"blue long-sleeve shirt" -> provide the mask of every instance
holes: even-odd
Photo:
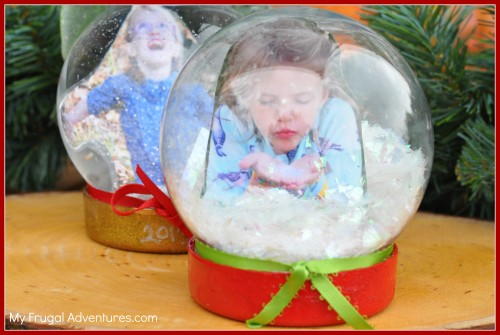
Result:
[[[128,150],[131,156],[132,167],[135,171],[137,163],[157,185],[165,185],[160,165],[159,138],[161,117],[170,90],[177,74],[173,73],[166,80],[156,81],[147,79],[140,83],[125,74],[109,77],[99,86],[90,91],[87,100],[89,113],[96,115],[113,107],[121,106],[120,118],[121,128],[124,133]]]
[[[291,164],[305,155],[315,153],[319,154],[326,170],[321,176],[318,181],[299,191],[295,195],[302,198],[331,197],[342,200],[347,198],[354,187],[362,193],[364,188],[363,167],[363,161],[359,127],[357,121],[355,113],[348,103],[338,98],[332,98],[325,103],[316,122],[315,131],[310,133],[302,139],[296,149],[284,154],[276,155],[268,142],[251,133],[241,123],[227,106],[222,106],[218,109],[212,129],[209,157],[209,162],[207,168],[207,187],[206,196],[225,202],[230,202],[236,197],[244,193],[249,183],[253,170],[243,170],[239,168],[239,162],[248,154],[255,151],[263,152],[287,164]],[[317,133],[316,140],[312,134]]]

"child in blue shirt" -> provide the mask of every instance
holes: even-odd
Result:
[[[139,6],[133,8],[128,18],[129,23],[127,29],[128,54],[131,62],[130,70],[125,73],[109,77],[101,85],[94,88],[64,117],[73,124],[83,119],[89,114],[97,115],[118,106],[120,110],[120,124],[125,137],[127,148],[130,154],[133,171],[138,164],[157,185],[165,185],[160,166],[159,139],[161,117],[169,92],[178,73],[177,69],[181,64],[183,53],[183,38],[180,27],[170,12],[158,6]]]
[[[363,159],[358,122],[354,110],[346,101],[331,96],[325,84],[325,71],[328,61],[336,45],[330,37],[309,21],[298,19],[280,19],[272,23],[264,23],[251,32],[243,36],[229,51],[220,78],[218,107],[212,121],[204,195],[224,202],[244,193],[263,188],[281,188],[300,198],[322,198],[349,199],[351,192],[363,194]]]

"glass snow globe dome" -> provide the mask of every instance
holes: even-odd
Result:
[[[416,211],[422,199],[430,174],[433,156],[433,132],[428,104],[415,75],[395,48],[382,37],[364,25],[343,16],[318,9],[291,7],[264,11],[248,16],[221,29],[194,52],[177,78],[166,106],[161,127],[161,162],[169,193],[182,218],[196,237],[218,249],[242,256],[290,263],[309,260],[363,255],[382,248],[393,242]],[[203,117],[195,119],[193,114],[202,112]]]
[[[113,191],[126,184],[139,182],[134,170],[138,164],[156,184],[164,189],[164,180],[160,165],[159,138],[161,118],[168,95],[173,84],[186,59],[205,39],[241,15],[229,7],[215,6],[173,6],[143,5],[137,6],[116,6],[106,11],[94,20],[79,37],[69,52],[61,72],[57,93],[58,123],[65,147],[76,168],[87,182],[94,187],[106,191]]]

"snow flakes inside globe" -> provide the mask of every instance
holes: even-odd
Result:
[[[68,152],[76,167],[88,183],[102,190],[112,191],[125,184],[138,181],[135,169],[138,164],[158,186],[164,187],[164,179],[160,166],[160,154],[159,147],[160,125],[164,107],[172,86],[188,55],[197,45],[195,35],[175,11],[159,6],[147,5],[115,10],[96,20],[76,42],[69,54],[61,74],[58,92],[58,118],[62,136]]]
[[[304,260],[354,256],[372,252],[392,242],[418,207],[429,175],[432,158],[432,132],[426,100],[411,71],[395,49],[372,31],[356,22],[341,16],[328,16],[323,11],[286,8],[257,13],[223,29],[204,43],[190,58],[172,90],[162,123],[162,165],[171,197],[184,221],[197,237],[219,249],[240,255],[289,263]],[[198,112],[212,117],[199,119],[202,124],[189,122]]]

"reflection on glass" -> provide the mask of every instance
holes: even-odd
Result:
[[[219,105],[212,122],[208,162],[204,196],[224,201],[232,196],[258,189],[281,188],[300,198],[359,198],[363,192],[363,162],[358,123],[353,107],[343,99],[333,96],[325,84],[324,74],[329,60],[337,46],[332,37],[300,20],[282,19],[268,25],[258,34],[245,34],[231,49],[226,57],[225,66],[219,81],[220,92]]]
[[[303,260],[356,256],[374,251],[385,246],[396,238],[418,207],[429,177],[433,154],[430,115],[425,96],[409,66],[390,44],[370,29],[350,19],[330,16],[319,10],[307,10],[299,7],[285,10],[275,9],[246,17],[218,32],[191,55],[173,88],[162,123],[162,162],[169,193],[182,218],[196,236],[216,248],[242,256],[291,263]],[[191,117],[188,106],[196,106],[195,111],[208,110],[209,118]],[[194,95],[205,99],[192,99],[191,87],[201,88],[207,93]]]

